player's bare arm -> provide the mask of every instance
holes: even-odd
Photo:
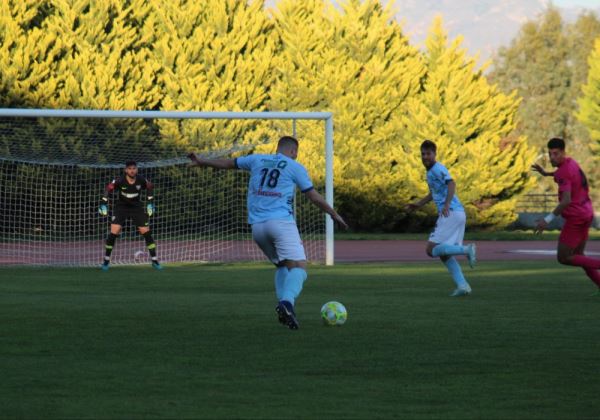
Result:
[[[533,164],[531,167],[532,171],[540,173],[543,176],[553,176],[554,174],[554,172],[549,172],[544,169],[541,165],[537,164]]]
[[[563,210],[571,203],[571,191],[565,191],[562,196],[561,200],[557,207],[549,214],[545,218],[538,220],[536,228],[534,233],[538,234],[542,233],[553,219],[561,215]]]
[[[450,204],[455,194],[456,188],[456,183],[452,180],[447,183],[448,189],[447,194],[444,206],[441,213],[444,217],[448,217],[449,215],[449,210]]]
[[[409,211],[413,211],[418,209],[422,207],[428,203],[432,200],[432,196],[431,191],[427,196],[414,203],[410,203],[405,206],[405,210]]]
[[[316,190],[313,189],[305,193],[305,196],[318,207],[323,211],[331,216],[333,220],[346,229],[349,227],[344,220],[326,201]]]
[[[211,167],[219,169],[235,169],[236,167],[235,163],[235,159],[208,159],[200,157],[194,153],[190,153],[188,156],[192,162],[192,165],[196,166],[207,167]]]

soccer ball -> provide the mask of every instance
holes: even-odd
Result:
[[[343,325],[346,321],[348,316],[347,311],[343,304],[335,301],[331,301],[324,304],[321,309],[321,316],[325,325],[330,326],[339,326]]]

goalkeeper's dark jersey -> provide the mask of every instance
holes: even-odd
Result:
[[[133,184],[131,184],[127,181],[126,176],[120,176],[107,185],[105,194],[105,198],[108,198],[109,193],[114,191],[118,196],[116,203],[117,206],[122,207],[142,207],[141,196],[141,191],[146,190],[147,192],[147,200],[152,203],[153,197],[153,187],[152,183],[142,176],[137,175]]]

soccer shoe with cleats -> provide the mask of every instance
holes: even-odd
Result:
[[[102,263],[100,267],[102,271],[106,272],[109,271],[110,265],[106,263]]]
[[[275,308],[275,310],[277,314],[279,323],[280,323],[285,326],[286,324],[286,318],[284,313],[281,309],[280,311],[280,305],[278,304]]]
[[[281,323],[285,325],[292,330],[296,330],[299,328],[299,324],[296,318],[293,306],[290,302],[286,301],[280,301],[276,308],[276,310]],[[283,318],[283,323],[281,320]]]
[[[163,270],[163,266],[157,261],[152,261],[152,267],[157,270]]]
[[[474,244],[470,244],[466,247],[467,249],[467,255],[468,262],[470,267],[473,268],[475,267],[477,261],[476,254],[476,245]]]
[[[597,297],[600,298],[600,289],[597,290],[589,296]]]
[[[465,287],[467,288],[458,288],[453,291],[450,295],[450,297],[461,297],[470,295],[472,291],[470,287]]]

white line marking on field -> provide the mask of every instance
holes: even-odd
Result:
[[[505,252],[510,253],[523,254],[538,255],[542,255],[555,256],[557,252],[556,250],[545,250],[525,249],[518,249],[514,250],[509,250]],[[592,256],[600,256],[600,252],[585,252],[585,255]]]

